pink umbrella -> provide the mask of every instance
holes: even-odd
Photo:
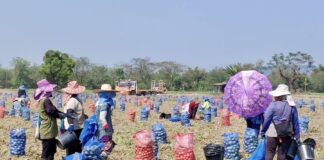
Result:
[[[242,71],[231,77],[227,84],[225,88],[224,97],[225,103],[227,104],[229,111],[237,114],[243,117],[253,117],[263,113],[273,99],[271,97],[268,92],[272,90],[272,86],[270,82],[266,76],[256,71],[252,70],[253,71]]]

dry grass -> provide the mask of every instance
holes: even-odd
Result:
[[[138,112],[139,114],[140,107],[135,107],[130,104],[127,104],[127,109],[133,108],[137,109],[136,122],[128,122],[126,115],[127,112],[120,112],[117,108],[114,112],[113,117],[114,130],[115,128],[114,141],[118,144],[115,148],[110,157],[110,159],[117,160],[126,160],[133,159],[134,145],[132,141],[132,137],[137,131],[145,129],[149,131],[154,123],[162,123],[166,129],[168,138],[169,144],[159,146],[159,158],[165,160],[174,159],[173,148],[175,135],[178,133],[188,133],[193,132],[195,137],[195,146],[194,151],[198,160],[204,159],[203,146],[208,143],[222,143],[222,133],[235,132],[240,134],[241,153],[244,160],[246,156],[243,151],[242,140],[244,130],[246,126],[244,119],[239,119],[231,118],[232,127],[223,127],[219,124],[220,120],[218,117],[212,119],[212,123],[206,124],[202,121],[191,121],[194,126],[187,128],[183,127],[178,123],[172,123],[165,120],[159,120],[157,113],[151,112],[148,122],[140,122]],[[41,151],[41,143],[33,139],[34,130],[31,126],[31,122],[26,122],[18,118],[13,118],[7,117],[4,119],[0,119],[0,155],[1,159],[11,159],[8,155],[8,150],[9,128],[26,128],[27,134],[26,156],[22,157],[10,157],[13,159],[28,159],[32,160],[39,159]],[[310,134],[302,135],[302,139],[309,137],[313,138],[317,141],[316,156],[317,159],[324,159],[324,127],[321,127],[324,121],[324,108],[318,107],[316,113],[310,113],[307,108],[303,108],[299,113],[300,116],[306,116],[310,117]],[[319,104],[319,100],[324,100],[324,96],[319,95],[315,96],[306,96],[298,95],[298,99],[302,96],[307,102],[310,98],[315,99],[316,104]],[[161,106],[161,112],[170,112],[172,105],[173,107],[174,102],[169,102]],[[56,159],[61,159],[61,157],[65,155],[64,151],[57,149]],[[37,109],[32,105],[32,111]],[[9,108],[7,104],[7,109]]]

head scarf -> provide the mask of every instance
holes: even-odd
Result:
[[[113,98],[115,95],[115,93],[111,92],[99,92],[98,94],[99,98],[99,102],[102,103],[107,103],[112,106],[114,105]]]

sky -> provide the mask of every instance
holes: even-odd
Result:
[[[0,64],[5,67],[9,67],[12,57],[22,57],[34,63],[41,64],[45,52],[50,49],[57,50],[78,57],[87,57],[94,63],[102,65],[112,66],[129,62],[131,58],[139,57],[141,58],[148,57],[153,61],[174,61],[192,67],[198,66],[207,69],[224,66],[235,63],[254,63],[259,60],[269,61],[274,54],[300,51],[312,55],[315,60],[316,64],[324,64],[324,0],[307,1],[301,0],[274,0],[270,1],[250,0],[239,1],[223,0],[98,0],[91,1],[87,0],[31,0],[25,1],[11,0],[0,2]]]

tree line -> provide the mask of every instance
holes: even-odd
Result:
[[[315,66],[313,57],[309,54],[300,52],[283,54],[274,54],[269,62],[265,62],[261,60],[254,63],[239,63],[233,64],[223,67],[216,67],[210,70],[206,70],[198,67],[189,67],[173,61],[168,61],[154,62],[147,58],[133,58],[128,63],[117,65],[113,67],[108,67],[104,65],[98,65],[93,63],[86,57],[74,57],[68,54],[53,50],[49,50],[44,55],[42,64],[34,64],[20,57],[13,58],[11,61],[11,68],[0,67],[0,88],[17,88],[21,83],[30,88],[36,88],[36,82],[41,79],[45,78],[63,88],[69,80],[77,80],[81,85],[85,85],[89,89],[99,88],[102,83],[111,83],[113,86],[116,80],[125,79],[137,80],[139,88],[144,89],[150,88],[151,80],[164,80],[168,89],[174,91],[209,91],[213,89],[212,85],[216,83],[225,82],[233,75],[242,70],[256,70],[268,76],[274,87],[281,83],[285,83],[291,87],[294,91],[301,92],[305,91],[324,92],[324,65]]]

